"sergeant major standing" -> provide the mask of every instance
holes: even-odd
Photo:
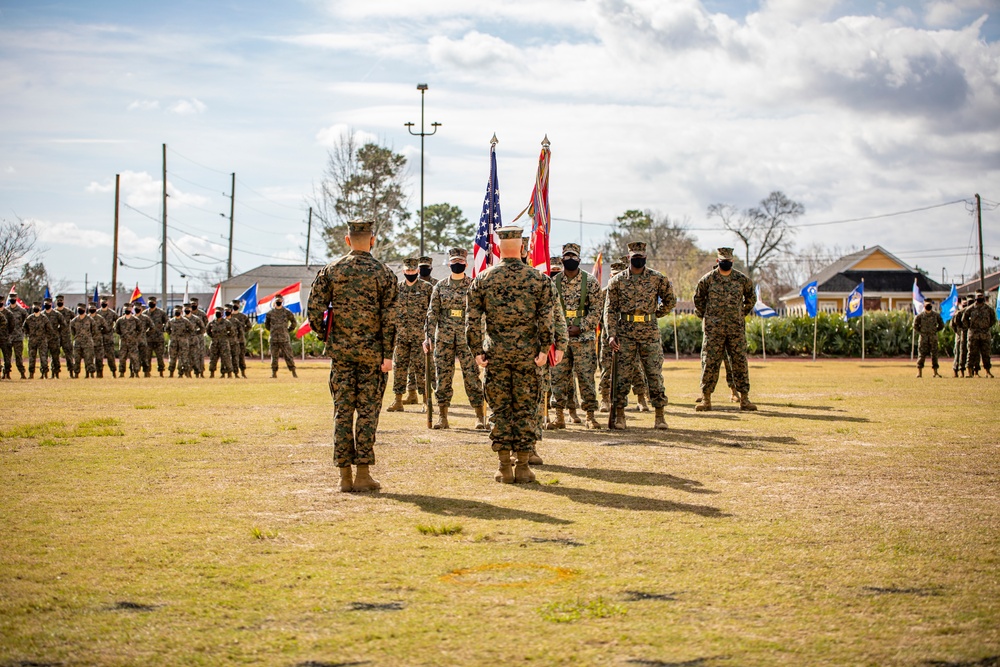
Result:
[[[434,287],[429,282],[419,279],[417,258],[406,258],[404,262],[404,280],[399,283],[397,303],[397,329],[394,356],[393,387],[395,402],[386,410],[392,412],[403,412],[405,404],[415,404],[418,400],[417,395],[424,396],[424,381],[426,370],[425,358],[421,346],[424,336],[424,327],[428,307]],[[403,395],[407,390],[407,381],[411,374],[415,377],[414,386],[404,402]]]

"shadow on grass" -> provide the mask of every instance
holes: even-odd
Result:
[[[703,494],[715,494],[719,492],[703,488],[701,483],[695,480],[686,479],[663,473],[630,471],[577,467],[561,465],[546,465],[542,468],[546,472],[552,472],[568,474],[602,481],[651,486],[664,486],[692,493]]]
[[[624,494],[561,486],[531,484],[523,487],[527,490],[563,497],[575,502],[614,509],[641,511],[674,512],[687,512],[706,517],[719,518],[732,516],[722,512],[717,508],[705,505],[697,505]]]
[[[519,519],[541,523],[567,525],[574,522],[540,513],[502,507],[475,500],[461,499],[412,494],[403,494],[381,493],[379,497],[415,504],[423,511],[450,517],[457,517],[461,516],[478,519],[495,520],[502,520]]]
[[[779,410],[773,411],[759,411],[755,413],[760,416],[769,417],[794,418],[796,419],[860,423],[871,423],[870,419],[863,417],[858,417],[846,416],[842,414],[830,415],[811,414],[788,412],[783,412]]]
[[[352,667],[373,664],[369,661],[332,662],[324,661],[311,661],[296,663],[293,667]]]
[[[847,411],[831,406],[813,406],[787,403],[767,402],[756,401],[757,406],[769,406],[777,408],[787,408],[807,410],[826,411],[842,413]]]

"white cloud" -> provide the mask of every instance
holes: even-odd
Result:
[[[182,99],[178,100],[167,109],[169,112],[182,115],[202,114],[207,108],[205,104],[196,98],[189,99]]]
[[[378,137],[370,132],[354,129],[343,123],[339,123],[321,129],[316,135],[316,140],[319,145],[325,148],[331,148],[337,145],[341,139],[349,135],[353,130],[353,137],[356,144],[360,146],[366,143],[378,141]]]
[[[135,100],[129,104],[126,109],[128,111],[151,111],[159,109],[159,101],[155,100]]]
[[[162,179],[155,179],[146,172],[123,171],[120,175],[120,188],[122,200],[129,205],[137,208],[148,207],[159,207],[162,203]],[[187,204],[195,206],[207,206],[211,200],[203,196],[181,191],[171,183],[168,175],[168,193],[170,206]],[[114,179],[109,179],[102,183],[92,181],[86,188],[86,192],[99,194],[114,192],[115,186]]]
[[[46,244],[59,244],[75,246],[81,248],[111,247],[113,240],[112,234],[96,230],[80,228],[75,222],[55,222],[38,219],[31,219],[38,233],[39,241]]]
[[[476,31],[470,31],[459,40],[453,40],[444,36],[433,36],[429,42],[429,51],[431,60],[435,65],[469,71],[490,72],[521,68],[522,55],[516,47],[497,37]]]

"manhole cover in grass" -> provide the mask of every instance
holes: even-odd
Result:
[[[440,577],[444,581],[458,585],[512,588],[554,583],[570,579],[577,575],[577,571],[567,568],[527,563],[492,563],[469,568],[456,569]]]

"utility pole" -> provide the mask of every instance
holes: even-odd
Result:
[[[112,303],[112,309],[117,308],[117,279],[118,255],[119,223],[120,182],[120,174],[116,174],[115,183],[115,200],[114,223],[113,246],[113,263],[111,279],[112,283],[111,293]]]
[[[229,233],[228,257],[227,266],[227,279],[232,278],[233,237],[234,229],[234,213],[235,191],[235,173],[232,173],[232,177],[230,197],[231,201],[229,221],[230,222]]]
[[[307,226],[307,237],[305,259],[306,268],[308,269],[310,264],[310,253],[311,233],[311,229],[313,210],[310,205]]]
[[[421,130],[419,133],[413,132],[414,123],[410,122],[404,124],[412,136],[420,136],[421,140],[421,168],[420,221],[420,254],[422,257],[425,253],[424,232],[424,218],[425,214],[424,195],[424,142],[426,136],[431,136],[436,133],[437,129],[442,124],[437,122],[432,123],[433,131],[429,133],[424,132],[424,103],[425,93],[428,88],[427,83],[418,83],[417,88],[421,93]]]
[[[979,193],[975,194],[977,215],[978,236],[979,246],[980,280],[980,288],[985,294],[985,273],[984,260],[983,237],[982,229],[981,206],[981,199]]]
[[[167,146],[164,142],[162,146],[162,244],[161,248],[162,252],[161,257],[161,298],[163,303],[167,304],[167,199],[168,195],[167,190]]]

